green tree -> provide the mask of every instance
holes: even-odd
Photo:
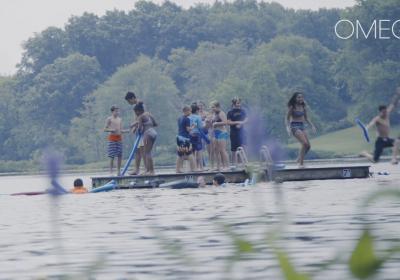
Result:
[[[118,104],[121,108],[121,116],[126,128],[133,120],[133,112],[131,107],[125,102],[124,97],[128,90],[134,91],[145,103],[146,109],[154,115],[159,124],[158,130],[157,146],[175,147],[176,121],[179,115],[179,111],[180,103],[178,99],[178,92],[172,79],[165,75],[163,71],[164,64],[157,60],[153,60],[142,55],[137,62],[121,68],[97,90],[93,92],[87,101],[85,108],[80,117],[73,120],[74,126],[71,127],[70,136],[70,141],[75,149],[88,161],[97,160],[102,157],[105,150],[105,133],[102,131],[106,117],[110,115],[110,108],[112,104]],[[131,141],[125,141],[125,150],[129,150]],[[83,146],[79,140],[83,137],[87,141]],[[125,139],[131,139],[128,135]],[[97,151],[103,151],[102,155]]]

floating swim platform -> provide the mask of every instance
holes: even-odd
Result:
[[[369,178],[370,176],[369,165],[348,165],[344,166],[338,165],[334,165],[330,166],[312,166],[305,168],[291,167],[287,167],[283,169],[276,170],[272,170],[271,175],[272,180],[277,182],[296,181],[319,180],[329,180],[352,179],[356,179]]]
[[[290,181],[322,180],[359,179],[370,177],[369,165],[331,165],[329,166],[312,166],[305,168],[301,168],[286,166],[279,166],[280,168],[265,169],[260,167],[261,176],[267,181],[285,182]],[[196,182],[201,175],[207,184],[211,184],[214,177],[218,172],[200,172],[178,173],[162,173],[155,175],[116,176],[92,177],[92,192],[96,192],[96,188],[102,187],[112,180],[116,185],[108,190],[117,189],[129,189],[152,188],[164,187],[167,188],[174,188],[173,185],[168,185],[168,183],[180,181],[192,182]],[[251,180],[251,175],[244,170],[234,170],[230,171],[220,172],[225,175],[226,182],[237,184],[243,183],[247,180]]]

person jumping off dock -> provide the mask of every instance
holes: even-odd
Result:
[[[398,87],[391,103],[389,106],[384,105],[380,105],[378,108],[379,112],[377,116],[374,117],[366,127],[367,130],[375,125],[378,137],[376,139],[375,143],[375,147],[373,155],[372,155],[365,151],[361,151],[360,155],[365,157],[371,161],[375,163],[379,161],[381,155],[384,149],[389,147],[393,147],[392,157],[391,164],[398,164],[397,156],[399,151],[400,145],[400,135],[397,139],[393,139],[389,137],[390,131],[390,115],[391,113],[398,103],[400,99],[400,87]]]

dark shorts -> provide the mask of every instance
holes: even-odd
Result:
[[[108,141],[108,145],[107,149],[108,157],[112,158],[117,157],[121,157],[122,155],[122,141]]]
[[[379,161],[379,159],[384,149],[384,148],[393,147],[394,143],[395,140],[391,138],[385,137],[387,138],[379,137],[378,137],[375,142],[374,158],[373,156],[373,158],[375,162]]]
[[[177,155],[180,157],[190,155],[192,152],[192,147],[190,139],[181,136],[177,136],[176,141],[177,139]]]
[[[192,145],[192,147],[194,151],[198,151],[202,150],[202,140],[199,134],[193,134],[195,135],[191,135],[190,141]]]
[[[238,151],[236,150],[240,147],[244,147],[242,146],[245,145],[245,139],[243,130],[235,131],[237,130],[231,130],[230,133],[231,151]]]
[[[290,125],[291,131],[293,134],[294,135],[298,130],[303,131],[305,130],[305,126],[303,122],[291,122]]]

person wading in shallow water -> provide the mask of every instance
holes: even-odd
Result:
[[[303,93],[299,92],[295,92],[290,99],[287,105],[288,109],[285,121],[287,131],[290,137],[291,134],[300,142],[301,146],[298,157],[297,161],[300,168],[304,168],[304,158],[307,153],[311,147],[306,131],[306,124],[309,124],[311,127],[313,132],[316,133],[316,129],[314,125],[308,117],[307,112],[307,108],[306,103],[304,99]]]

